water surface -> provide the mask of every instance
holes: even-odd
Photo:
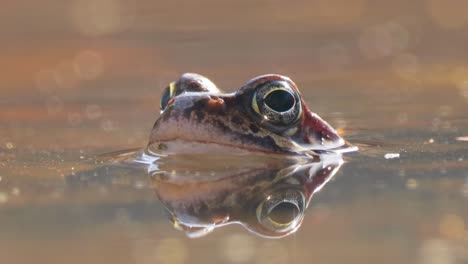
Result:
[[[92,1],[60,2],[51,0],[27,5],[9,4],[0,11],[2,28],[0,98],[0,257],[2,263],[258,263],[425,263],[464,263],[468,261],[468,86],[466,20],[461,7],[452,1],[339,1],[317,1],[286,4],[278,1],[242,1],[228,6],[214,1],[186,2],[175,4],[141,1],[131,6],[121,1],[96,1],[93,10],[86,8]],[[359,152],[346,155],[339,171],[312,199],[297,232],[281,239],[267,239],[256,236],[239,225],[224,226],[198,239],[190,239],[182,232],[173,228],[145,170],[138,166],[119,167],[93,163],[95,155],[145,146],[152,126],[157,117],[160,91],[169,83],[187,70],[204,74],[226,91],[233,91],[256,75],[272,72],[290,76],[297,84],[310,108],[334,126],[346,139],[360,147]],[[94,173],[83,178],[69,177],[83,171]]]

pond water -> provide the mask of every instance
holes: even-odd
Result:
[[[49,0],[30,4],[11,3],[1,10],[0,81],[0,263],[258,263],[468,263],[468,85],[467,20],[459,1],[428,0],[424,1],[299,1],[287,4],[279,1],[241,1],[225,4],[210,0],[174,3],[139,1],[131,5],[123,1],[111,0],[65,2]],[[164,157],[154,167],[127,163],[125,153],[141,150],[147,143],[152,126],[159,115],[159,100],[162,89],[184,72],[197,72],[207,76],[225,91],[232,92],[257,75],[273,72],[288,76],[295,81],[310,109],[334,126],[346,140],[359,147],[359,151],[318,163],[299,163],[277,158],[249,156],[249,162],[239,155]],[[293,213],[265,218],[262,210],[269,206],[259,194],[289,198],[284,211]],[[198,226],[187,231],[182,223],[194,221],[193,208],[199,208],[199,223],[226,222],[226,211],[231,212],[231,221],[244,223],[208,228]],[[281,238],[272,239],[272,219],[294,224],[281,226]]]

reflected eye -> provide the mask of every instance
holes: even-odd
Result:
[[[169,86],[165,88],[162,94],[160,102],[160,107],[162,113],[166,108],[170,100],[174,95],[174,87],[175,83],[173,81]]]
[[[259,115],[261,119],[277,126],[287,126],[298,120],[302,110],[299,96],[296,91],[285,82],[281,81],[270,82],[264,83],[257,87],[252,100],[252,109]]]
[[[275,193],[271,195],[257,207],[257,220],[265,227],[270,230],[277,232],[284,232],[295,228],[303,217],[305,201],[305,197],[301,192],[294,190],[283,191],[279,193]]]
[[[282,202],[273,207],[268,215],[269,220],[273,223],[277,224],[279,226],[283,225],[287,225],[293,221],[299,214],[299,209],[296,204],[291,202],[285,201]]]

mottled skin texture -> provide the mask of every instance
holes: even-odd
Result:
[[[173,93],[164,110],[152,129],[148,147],[150,151],[157,152],[161,151],[176,152],[183,151],[184,141],[208,146],[213,144],[218,146],[270,153],[293,154],[331,149],[343,146],[345,142],[330,125],[308,109],[295,84],[287,77],[272,74],[257,77],[247,83],[234,93],[225,94],[218,90],[214,84],[205,77],[195,74],[184,74],[175,82],[171,84]],[[255,111],[251,104],[258,87],[274,82],[279,85],[287,86],[297,98],[295,103],[301,111],[294,122],[283,125],[274,124],[264,116]],[[170,144],[174,142],[180,142],[177,146]]]

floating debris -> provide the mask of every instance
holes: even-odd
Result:
[[[12,142],[7,142],[5,145],[8,150],[10,150],[16,147],[15,146]]]
[[[407,180],[406,184],[406,188],[412,190],[417,189],[419,185],[418,181],[412,178],[411,178]]]
[[[146,187],[146,182],[144,181],[138,181],[134,182],[134,188],[138,189],[142,189]]]
[[[387,159],[391,159],[400,158],[400,154],[398,153],[388,153],[384,155],[384,158]]]
[[[424,142],[424,144],[433,144],[435,142],[433,138],[428,139],[430,140]]]

